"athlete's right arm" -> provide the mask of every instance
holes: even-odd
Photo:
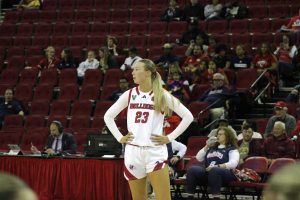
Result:
[[[128,101],[129,91],[124,92],[119,98],[106,112],[104,116],[104,120],[106,124],[110,131],[116,139],[120,142],[120,141],[123,136],[117,127],[117,126],[114,119],[120,112],[128,106]]]

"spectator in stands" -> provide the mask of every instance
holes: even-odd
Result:
[[[211,37],[209,37],[208,40],[208,47],[207,51],[208,55],[212,58],[214,58],[216,54],[215,51],[217,44],[217,42],[215,38]]]
[[[99,68],[104,72],[102,73],[106,73],[106,72],[108,69],[117,67],[118,65],[116,61],[113,57],[109,52],[107,48],[105,47],[101,47],[99,50]]]
[[[206,53],[203,50],[202,46],[196,45],[193,47],[193,51],[191,56],[188,56],[182,66],[182,69],[184,73],[190,73],[195,71],[197,67],[201,62],[202,61],[209,61],[210,59]]]
[[[262,73],[264,70],[275,71],[277,70],[277,58],[272,54],[270,46],[266,43],[262,43],[261,47],[258,49],[257,53],[253,59],[252,62],[251,67],[257,69],[258,74]]]
[[[292,116],[288,114],[287,113],[288,110],[287,105],[284,101],[278,101],[275,105],[275,115],[272,116],[268,121],[265,132],[264,137],[266,138],[271,132],[274,126],[275,122],[280,121],[284,123],[285,125],[285,130],[288,136],[291,135],[292,132],[295,127],[296,123],[295,117]]]
[[[294,65],[292,62],[292,60],[297,50],[296,46],[292,44],[291,38],[287,35],[283,35],[282,40],[279,47],[278,46],[274,53],[277,56],[278,60],[278,68],[279,74],[281,79],[279,83],[279,86],[283,86],[284,85],[284,81],[288,81],[288,79],[291,79],[292,73],[294,69]]]
[[[110,55],[114,56],[118,56],[117,49],[117,39],[115,37],[111,36],[107,36],[106,41],[106,47],[107,47],[110,54]]]
[[[86,70],[91,69],[97,69],[99,66],[99,62],[95,57],[95,52],[91,50],[89,51],[88,51],[87,55],[87,59],[85,61],[81,62],[78,68],[77,69],[78,78],[80,83],[82,82],[84,75]]]
[[[183,102],[187,102],[189,100],[189,96],[188,91],[187,92],[185,88],[184,81],[182,79],[181,75],[178,71],[177,73],[174,73],[172,79],[168,80],[167,85],[167,89],[170,93],[181,101]]]
[[[225,80],[225,77],[221,74],[216,72],[213,76],[213,81],[212,88],[207,91],[201,96],[200,100],[209,103],[210,107],[210,111],[212,121],[213,120],[217,119],[225,113],[225,109],[229,109],[230,108],[231,100],[233,103],[234,99],[234,95],[232,91],[227,88],[224,84]]]
[[[300,177],[300,164],[298,163],[296,164],[290,164],[277,171],[271,176],[267,183],[267,186],[264,191],[263,195],[263,199],[266,200],[299,200],[300,198],[300,179],[297,177]]]
[[[39,0],[21,0],[18,6],[19,9],[39,9],[41,5],[41,1]]]
[[[186,56],[190,56],[191,55],[193,51],[195,46],[198,45],[196,46],[201,46],[203,50],[203,51],[207,53],[208,47],[205,43],[207,42],[205,41],[209,38],[204,38],[204,35],[201,34],[197,36],[195,41],[193,40],[191,40],[189,45],[185,53]]]
[[[234,70],[244,69],[246,68],[250,68],[251,63],[251,59],[250,57],[246,55],[246,51],[244,46],[242,45],[237,45],[235,51],[236,55],[232,57],[231,61],[231,65]]]
[[[3,200],[37,200],[38,198],[37,196],[31,188],[24,182],[19,178],[11,174],[7,174],[2,172],[1,174],[0,172],[0,199]]]
[[[163,46],[163,51],[164,55],[163,55],[158,59],[153,62],[157,65],[157,66],[162,67],[165,69],[167,68],[170,63],[175,63],[175,62],[179,63],[180,59],[179,57],[172,54],[173,46],[173,45],[169,43],[165,43]]]
[[[296,32],[300,31],[300,10],[299,8],[299,12],[298,16],[295,16],[291,18],[289,22],[286,26],[284,24],[281,28],[280,31],[285,31]]]
[[[172,155],[169,160],[170,165],[171,167],[175,167],[175,166],[178,162],[179,160],[183,158],[185,154],[187,149],[186,145],[185,145],[182,143],[175,140],[174,139],[171,143]]]
[[[34,66],[40,70],[47,69],[58,69],[60,61],[55,55],[55,48],[51,46],[48,46],[45,50],[45,58],[42,59],[37,66]],[[32,68],[32,66],[28,66],[25,68]]]
[[[206,60],[204,60],[200,62],[200,64],[195,67],[197,68],[194,68],[191,70],[192,74],[192,83],[190,84],[202,84],[206,82],[204,78],[204,74],[207,69],[208,63]]]
[[[270,159],[283,158],[294,158],[295,156],[295,145],[293,141],[289,138],[287,137],[286,130],[286,126],[283,122],[279,121],[275,122],[271,136],[265,139],[263,146],[263,150],[264,156],[265,156]]]
[[[206,5],[204,9],[204,15],[206,20],[219,19],[221,18],[222,4],[219,3],[219,0],[211,0],[211,4]]]
[[[222,116],[218,121],[218,127],[212,130],[211,131],[208,135],[207,137],[215,137],[217,136],[217,132],[219,128],[221,128],[225,127],[231,130],[235,137],[237,138],[237,134],[236,132],[233,128],[229,123],[229,122],[226,118],[222,118]]]
[[[285,101],[288,102],[293,103],[297,103],[299,102],[299,98],[300,84],[299,84],[294,87],[286,98]]]
[[[229,69],[230,65],[230,57],[228,55],[228,47],[224,44],[218,44],[215,49],[215,54],[213,58],[213,59],[216,64],[217,68],[222,68]]]
[[[13,90],[11,89],[6,89],[4,94],[4,98],[1,98],[0,101],[0,125],[1,125],[3,121],[5,116],[9,115],[16,114],[23,116],[24,116],[24,111],[23,111],[21,106],[19,102],[15,100],[14,101]]]
[[[163,21],[173,21],[171,20],[179,21],[182,17],[182,11],[179,7],[176,0],[170,0],[169,3],[169,7],[165,10],[163,15],[162,18]]]
[[[183,14],[183,19],[187,21],[191,21],[204,20],[204,11],[203,6],[197,1],[199,0],[190,0],[190,3],[187,4],[184,9]]]
[[[204,167],[196,165],[187,170],[187,186],[188,200],[194,199],[194,195],[195,191],[197,185],[204,185],[208,184],[210,191],[213,200],[220,200],[221,196],[221,189],[222,185],[230,182],[236,180],[236,178],[232,171],[234,169],[238,166],[239,160],[240,155],[237,149],[237,143],[236,139],[234,135],[230,129],[226,128],[220,128],[217,132],[217,143],[208,144],[197,153],[196,158],[199,161],[204,161]]]
[[[261,139],[263,138],[257,139],[253,137],[254,133],[254,132],[250,124],[245,124],[247,125],[242,126],[242,139],[238,141],[238,144],[239,148],[238,148],[240,155],[240,164],[242,164],[246,158],[256,156],[260,156],[261,154],[263,140]]]
[[[50,134],[48,137],[45,149],[43,153],[45,153],[52,156],[53,155],[63,155],[76,154],[76,149],[77,147],[74,136],[72,134],[64,132],[63,127],[60,121],[56,121],[51,122],[50,127]],[[31,149],[32,153],[36,154],[40,154],[41,152],[32,143]]]
[[[168,73],[167,71],[168,75],[167,80],[166,82],[173,79],[173,75],[177,73],[183,74],[182,73],[182,71],[180,67],[179,66],[178,62],[173,62],[175,63],[169,63],[168,68]]]
[[[125,60],[123,65],[119,68],[124,71],[126,70],[130,70],[133,69],[133,65],[142,58],[138,56],[137,48],[135,47],[131,47],[128,52],[128,56]]]
[[[73,68],[77,68],[77,66],[73,57],[72,52],[69,48],[66,48],[62,50],[61,55],[61,60],[59,64],[58,69],[62,70],[64,69]]]
[[[122,77],[121,79],[120,77],[119,84],[119,89],[113,92],[111,96],[110,95],[109,100],[114,101],[118,100],[121,95],[126,91],[129,89],[129,83],[127,78],[126,77]]]
[[[193,21],[188,24],[188,30],[182,34],[182,35],[179,41],[178,42],[182,44],[186,44],[186,45],[190,44],[192,40],[196,41],[195,40],[198,35],[202,35],[203,38],[207,38],[208,36],[207,37],[206,33],[199,29],[198,24],[198,22],[197,21]]]
[[[213,77],[215,73],[219,73],[223,75],[224,77],[224,83],[225,85],[229,85],[229,83],[228,79],[224,70],[220,68],[217,68],[215,61],[211,60],[208,63],[208,69],[205,70],[203,74],[203,78],[202,83],[207,84],[212,84],[213,82]]]
[[[242,124],[241,129],[242,130],[247,129],[244,127],[251,127],[253,133],[252,136],[253,139],[261,139],[263,138],[261,133],[253,131],[252,124],[246,120],[244,120]],[[243,140],[243,133],[240,133],[237,138],[238,138],[239,142],[241,140]]]
[[[222,18],[229,19],[229,20],[234,19],[243,19],[247,17],[248,13],[247,7],[243,5],[243,4],[236,0],[234,0],[232,1],[226,2],[226,3],[222,10]]]

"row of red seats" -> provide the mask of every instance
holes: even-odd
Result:
[[[104,35],[111,33],[118,35],[119,34],[141,35],[170,34],[181,34],[178,30],[184,31],[187,30],[187,22],[174,22],[168,23],[164,22],[142,23],[144,22],[124,23],[117,22],[115,23],[88,23],[80,22],[72,24],[61,22],[56,24],[48,23],[30,24],[26,23],[17,25],[13,24],[4,24],[0,26],[0,36],[14,36],[18,37],[31,36],[37,37],[44,36],[65,36],[70,35],[77,36],[91,35],[89,36]],[[208,21],[203,21],[199,22],[199,27],[200,29],[209,33],[261,33],[276,32],[282,25],[286,25],[289,20],[287,19],[253,19],[251,20],[246,19],[242,20],[233,20],[228,22],[227,20]]]

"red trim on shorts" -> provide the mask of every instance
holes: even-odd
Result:
[[[159,163],[154,167],[153,171],[156,171],[161,169],[165,166],[166,162],[161,162],[163,163]]]
[[[136,91],[139,96],[140,94],[138,87],[136,87]]]
[[[129,171],[125,165],[124,166],[124,174],[128,179],[129,180],[136,180],[137,178]]]

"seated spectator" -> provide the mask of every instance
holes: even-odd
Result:
[[[89,51],[88,51],[87,55],[87,59],[79,64],[79,67],[77,69],[78,78],[82,80],[84,76],[86,70],[91,69],[97,69],[99,66],[99,62],[95,57],[95,52],[91,50]]]
[[[51,46],[48,46],[46,50],[45,48],[45,58],[42,59],[37,66],[27,66],[26,69],[35,67],[36,68],[39,70],[48,69],[58,69],[60,61],[55,55],[55,48]]]
[[[251,59],[246,54],[245,47],[242,45],[238,45],[235,50],[236,55],[232,57],[231,62],[232,68],[235,70],[243,69],[248,68],[250,68],[251,63]]]
[[[0,199],[3,200],[38,200],[38,198],[34,191],[24,182],[19,178],[18,177],[11,174],[7,174],[2,172],[0,174]]]
[[[252,138],[255,139],[263,139],[262,134],[258,132],[253,131]],[[246,120],[244,120],[241,127],[241,131],[242,130],[246,129],[243,127],[252,127],[252,125]],[[240,133],[237,138],[239,141],[242,140],[243,140],[243,133]],[[254,129],[252,128],[251,128],[252,130]]]
[[[172,79],[168,80],[167,85],[167,89],[170,93],[181,101],[183,102],[187,102],[189,99],[188,91],[185,89],[183,80],[181,79],[181,75],[178,71],[177,73],[174,73]]]
[[[198,35],[202,35],[204,37],[202,38],[207,38],[208,36],[207,37],[206,33],[199,29],[198,24],[198,22],[197,21],[193,21],[188,24],[188,30],[182,34],[182,35],[179,41],[180,44],[186,44],[186,45],[190,44],[192,40],[196,41],[195,40]]]
[[[207,51],[208,55],[212,58],[214,58],[216,54],[215,51],[215,50],[217,46],[217,42],[215,38],[211,37],[209,37],[208,40],[208,47]]]
[[[115,37],[111,36],[107,36],[106,41],[106,46],[108,49],[110,55],[114,56],[118,56],[117,49],[117,39]]]
[[[48,137],[45,149],[43,153],[45,153],[49,155],[61,155],[76,154],[76,149],[77,147],[74,136],[72,134],[64,132],[61,122],[57,121],[53,121],[50,125],[50,134]],[[41,152],[32,143],[31,149],[32,153],[36,154],[40,154]]]
[[[262,145],[263,141],[262,138],[258,139],[253,138],[254,132],[251,126],[252,125],[247,124],[243,126],[242,127],[242,139],[238,141],[238,148],[240,155],[240,163],[241,165],[244,161],[246,159],[250,157],[256,156],[260,156],[261,155]]]
[[[264,156],[265,156],[270,159],[283,158],[294,158],[295,156],[295,145],[293,141],[287,137],[285,125],[282,121],[276,121],[274,125],[273,130],[270,136],[271,137],[266,138],[263,145],[263,150]]]
[[[247,8],[238,1],[237,0],[233,0],[226,3],[222,10],[222,16],[223,18],[231,20],[232,19],[243,19],[247,17],[248,16],[248,12]]]
[[[63,69],[73,68],[77,68],[77,64],[76,66],[75,61],[73,57],[72,52],[69,48],[66,48],[62,50],[61,55],[61,60],[58,66],[58,69],[62,70]]]
[[[180,67],[179,66],[178,62],[173,62],[175,63],[170,63],[168,66],[168,70],[167,74],[168,74],[166,82],[169,80],[172,80],[173,79],[173,75],[178,73],[182,74],[182,71]]]
[[[232,170],[238,166],[239,160],[240,155],[237,149],[237,143],[236,139],[230,129],[226,128],[220,128],[217,132],[217,142],[212,144],[207,145],[198,152],[196,156],[196,159],[201,162],[204,162],[204,167],[196,165],[191,167],[187,171],[187,186],[188,200],[194,199],[194,195],[197,185],[203,186],[207,184],[210,190],[211,195],[213,200],[220,200],[221,196],[221,186],[237,179],[233,173]]]
[[[196,67],[191,69],[192,76],[191,79],[191,84],[199,84],[206,83],[206,82],[204,78],[204,74],[207,69],[208,63],[206,60],[204,60],[200,62],[198,66],[197,64]]]
[[[21,0],[18,6],[19,9],[39,9],[41,5],[41,1],[39,0]]]
[[[281,76],[280,79],[279,86],[283,86],[285,84],[284,82],[289,80],[290,78],[291,80],[292,73],[294,69],[294,64],[292,63],[294,55],[297,50],[296,46],[292,44],[291,38],[287,35],[283,35],[282,42],[281,41],[279,48],[278,46],[274,53],[277,56],[278,60],[278,67],[279,75]]]
[[[263,199],[266,200],[299,200],[300,198],[300,179],[295,177],[300,177],[300,163],[295,163],[297,164],[290,164],[286,166],[285,165],[282,169],[276,170],[276,173],[272,175],[266,184],[267,186],[264,190],[263,195]]]
[[[211,4],[206,5],[204,9],[204,15],[206,20],[216,19],[220,19],[221,18],[222,4],[219,3],[219,0],[211,0]]]
[[[3,121],[4,121],[5,116],[10,115],[17,114],[23,116],[24,116],[24,111],[23,111],[21,106],[19,102],[15,100],[14,101],[13,90],[11,89],[6,89],[4,94],[4,98],[1,98],[0,101],[0,126],[1,126]]]
[[[206,45],[208,38],[207,39],[205,35],[200,34],[200,35],[197,36],[195,41],[193,40],[191,40],[189,45],[185,53],[186,56],[190,56],[192,53],[195,46],[197,45],[202,47],[203,51],[207,53],[208,49],[208,46]]]
[[[300,84],[299,84],[294,87],[286,98],[285,101],[291,103],[297,103],[299,102],[299,98]]]
[[[258,74],[262,73],[265,70],[276,71],[277,69],[277,58],[272,54],[270,46],[266,43],[262,43],[261,47],[258,49],[257,53],[253,59],[251,65],[251,67],[257,69]]]
[[[184,9],[183,14],[183,19],[187,21],[191,21],[204,20],[204,11],[203,6],[197,1],[199,0],[190,0],[190,3],[187,4]]]
[[[187,149],[186,145],[182,144],[182,143],[175,140],[174,139],[171,143],[172,155],[169,160],[170,165],[171,167],[175,167],[179,160],[183,158],[185,154]]]
[[[201,62],[202,61],[209,61],[210,59],[206,53],[203,50],[201,46],[195,45],[193,49],[192,55],[187,57],[185,61],[182,66],[182,69],[184,73],[190,73],[195,71],[197,67]]]
[[[119,84],[119,89],[115,91],[113,91],[111,97],[110,95],[109,100],[114,101],[118,100],[121,95],[126,91],[129,89],[129,85],[128,80],[126,77],[122,77],[121,79],[120,77]]]
[[[286,26],[284,25],[281,27],[279,31],[285,31],[296,32],[300,31],[300,10],[299,8],[299,12],[298,16],[295,16],[291,18],[289,22]]]
[[[231,130],[235,137],[237,138],[237,134],[235,130],[233,129],[231,125],[229,125],[229,121],[226,119],[221,117],[218,121],[218,127],[212,130],[211,131],[208,135],[207,137],[217,137],[217,132],[219,128],[221,128],[225,127]]]
[[[165,70],[171,62],[172,63],[178,62],[179,64],[180,59],[179,57],[172,54],[173,46],[173,45],[169,43],[165,43],[163,46],[163,55],[158,59],[153,62],[158,66],[161,67],[163,67]]]
[[[142,58],[140,57],[139,57],[137,53],[137,49],[135,47],[131,47],[128,52],[128,56],[125,60],[123,65],[119,68],[124,71],[126,70],[133,69],[133,65]]]
[[[224,44],[218,44],[215,49],[215,54],[213,58],[214,61],[217,67],[218,68],[222,68],[229,69],[230,65],[230,57],[228,55],[228,47]]]
[[[290,136],[292,132],[295,127],[296,123],[296,121],[295,117],[292,116],[287,113],[288,110],[287,105],[286,103],[282,101],[278,101],[275,105],[274,110],[275,108],[275,115],[274,115],[269,119],[265,130],[264,137],[266,138],[271,132],[274,126],[275,122],[280,121],[284,123],[285,125],[285,130],[287,135]]]
[[[203,94],[199,100],[205,102],[207,102],[210,106],[211,121],[217,119],[224,114],[226,110],[224,109],[229,109],[230,107],[231,102],[230,101],[234,102],[234,93],[230,90],[224,85],[225,78],[222,74],[218,73],[217,73],[213,75],[213,81],[211,89],[210,89]]]
[[[176,0],[170,0],[169,3],[169,7],[165,10],[163,15],[162,18],[163,21],[170,21],[175,20],[179,21],[182,17],[182,11],[179,7]]]
[[[213,77],[215,73],[219,73],[223,75],[224,77],[224,83],[225,85],[229,85],[229,82],[225,72],[223,69],[217,68],[216,63],[212,60],[211,59],[208,63],[208,69],[205,70],[203,74],[203,76],[202,83],[205,84],[212,84],[213,82]]]
[[[102,73],[106,73],[106,72],[108,69],[117,67],[118,65],[116,61],[113,57],[109,52],[107,48],[105,47],[101,47],[99,50],[99,68],[104,72]]]

